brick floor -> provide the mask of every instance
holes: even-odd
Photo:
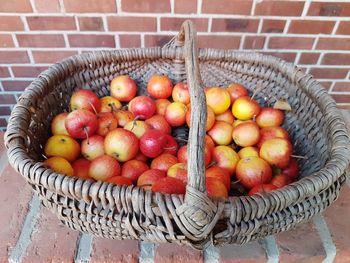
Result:
[[[23,225],[28,221],[29,215],[33,215],[32,195],[29,187],[24,181],[7,163],[5,149],[3,145],[2,134],[0,134],[0,174],[0,225],[5,226],[0,229],[0,262],[6,262],[10,258],[14,263],[12,256],[20,251],[22,262],[111,262],[155,262],[159,263],[182,262],[216,262],[220,263],[277,262],[294,262],[314,263],[321,262],[327,258],[324,262],[333,262],[332,246],[335,246],[334,253],[336,252],[334,262],[346,263],[350,261],[350,183],[344,187],[338,200],[319,218],[325,224],[320,226],[316,221],[311,221],[293,230],[276,235],[272,245],[276,247],[274,253],[269,249],[265,240],[254,242],[241,246],[226,245],[220,248],[215,248],[208,252],[200,252],[187,247],[182,247],[175,245],[161,245],[151,246],[150,254],[146,259],[140,251],[142,244],[135,241],[124,241],[110,240],[84,235],[88,237],[84,242],[79,237],[79,233],[67,228],[50,212],[45,208],[38,206],[38,210],[34,216],[32,229],[24,229]],[[22,246],[24,233],[28,234],[27,244]],[[84,251],[83,256],[79,255],[80,251]]]

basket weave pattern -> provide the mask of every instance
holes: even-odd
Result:
[[[294,66],[279,59],[254,53],[243,53],[231,51],[204,49],[197,51],[194,31],[191,23],[187,21],[183,26],[179,36],[163,48],[134,49],[96,52],[74,56],[52,66],[41,74],[25,91],[12,112],[5,137],[10,163],[28,182],[39,195],[44,205],[57,215],[60,220],[73,229],[103,237],[117,239],[137,239],[159,243],[172,242],[189,245],[200,249],[212,242],[216,244],[234,243],[241,244],[289,229],[319,213],[337,199],[341,187],[345,180],[345,170],[349,162],[349,142],[344,121],[333,101],[319,83],[310,76],[302,73]],[[140,94],[146,94],[147,80],[154,74],[167,74],[174,82],[187,81],[190,87],[192,111],[191,128],[189,134],[189,179],[186,195],[165,195],[149,192],[134,186],[116,186],[107,183],[84,180],[55,173],[43,166],[43,147],[50,134],[50,123],[53,117],[63,111],[67,111],[71,95],[77,87],[90,89],[100,96],[109,95],[109,84],[114,77],[123,74],[128,74],[137,82]],[[256,97],[261,105],[271,105],[278,99],[287,99],[293,110],[287,113],[284,124],[290,135],[297,153],[306,157],[300,161],[302,179],[272,193],[213,200],[207,198],[204,181],[203,149],[205,130],[206,110],[203,86],[224,86],[233,82],[242,83],[252,94],[257,87],[261,88]]]

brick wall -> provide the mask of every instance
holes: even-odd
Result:
[[[5,127],[8,116],[14,103],[28,83],[49,65],[68,56],[92,50],[134,47],[146,47],[163,45],[177,32],[183,19],[191,18],[195,23],[199,36],[199,46],[218,48],[256,51],[277,56],[296,64],[321,81],[341,108],[350,109],[350,1],[336,1],[308,0],[302,1],[246,0],[86,0],[6,0],[0,2],[0,129]]]

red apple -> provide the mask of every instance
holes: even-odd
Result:
[[[167,174],[167,176],[179,179],[185,183],[187,183],[187,164],[183,163],[178,163],[173,165],[168,169]]]
[[[76,160],[72,163],[72,167],[74,171],[74,176],[76,176],[82,179],[92,179],[89,175],[89,170],[91,162],[88,160],[82,158]]]
[[[213,161],[215,162],[216,166],[226,169],[231,175],[235,172],[237,164],[239,160],[239,156],[238,155],[231,147],[227,146],[217,146],[216,148],[215,146],[213,153],[212,152]]]
[[[288,140],[279,138],[273,138],[275,139],[270,139],[265,141],[262,145],[259,153],[260,157],[267,161],[270,165],[274,165],[278,167],[279,168],[283,169],[287,168],[290,161],[290,156],[292,153],[292,146],[290,142]]]
[[[205,144],[209,149],[211,153],[212,153],[215,147],[215,144],[213,140],[210,136],[206,134],[205,137]]]
[[[148,119],[152,116],[153,116],[156,110],[155,102],[150,98],[145,96],[138,96],[133,99],[129,102],[128,107],[129,111],[133,113],[136,118],[143,119],[143,120]]]
[[[120,166],[117,160],[107,155],[103,155],[99,157],[98,157],[91,162],[89,169],[89,176],[95,179],[96,180],[101,180],[103,181],[111,177],[120,175]]]
[[[133,79],[126,75],[120,75],[122,76],[115,77],[110,84],[111,96],[122,102],[127,102],[133,99],[136,95],[137,91],[137,87],[136,83]]]
[[[272,177],[272,170],[269,164],[264,160],[258,157],[247,157],[240,160],[237,165],[236,170],[236,177],[245,188],[250,189],[257,185],[267,183],[271,181]]]
[[[65,120],[68,115],[68,114],[66,111],[55,116],[51,123],[51,130],[53,135],[69,135],[69,134],[65,127]]]
[[[156,109],[156,113],[157,115],[161,115],[164,116],[165,114],[166,109],[169,104],[171,104],[171,102],[169,100],[165,99],[158,99],[155,101]]]
[[[231,100],[231,104],[232,103],[237,99],[240,97],[247,96],[249,95],[248,91],[245,89],[243,85],[237,83],[233,83],[227,87],[227,91],[229,92]]]
[[[256,119],[256,123],[257,123],[259,127],[263,128],[268,127],[272,127],[279,126],[283,123],[284,119],[284,112],[278,109],[270,108],[262,108],[260,112],[257,116]]]
[[[150,125],[148,124],[144,121],[139,120],[135,120],[128,123],[124,126],[124,129],[128,130],[132,132],[139,138],[147,131],[151,129]]]
[[[121,162],[125,162],[134,158],[137,154],[139,150],[139,141],[135,134],[127,130],[120,128],[118,128],[110,132],[109,132],[105,138],[104,148],[106,154],[113,157]]]
[[[206,178],[211,177],[216,178],[223,182],[228,192],[230,191],[231,183],[230,173],[225,169],[217,166],[213,166],[207,169],[205,174],[206,176]]]
[[[84,158],[91,161],[92,160],[96,158],[105,154],[104,149],[104,137],[103,137],[99,135],[94,135],[87,139],[83,140],[81,144],[81,152]]]
[[[105,96],[101,98],[100,97],[101,107],[100,112],[115,112],[123,107],[122,106],[122,105],[117,99],[110,96]]]
[[[278,188],[281,188],[286,185],[290,183],[288,176],[282,173],[274,176],[273,177],[270,183],[273,185],[274,185]]]
[[[282,170],[282,173],[288,177],[289,179],[289,180],[293,181],[298,178],[299,174],[299,166],[296,160],[292,159],[291,159],[287,167]]]
[[[233,129],[232,125],[222,121],[216,121],[213,126],[207,133],[213,140],[217,145],[229,145],[232,141],[232,135]]]
[[[251,196],[257,193],[267,193],[277,189],[279,188],[272,184],[260,184],[255,186],[249,191],[248,195]]]
[[[166,153],[164,153],[152,160],[151,164],[151,168],[161,170],[167,172],[170,167],[175,164],[178,163],[178,159],[173,155]]]
[[[188,161],[187,151],[188,149],[188,145],[183,145],[185,146],[180,147],[178,151],[177,155],[179,162],[183,163],[187,163]],[[207,146],[205,146],[204,151],[205,164],[206,168],[210,163],[212,158],[212,155],[209,147]]]
[[[216,121],[222,121],[226,122],[231,125],[233,124],[234,120],[235,120],[231,110],[229,109],[227,110],[223,113],[216,115],[215,118]]]
[[[158,130],[151,129],[151,130],[146,131],[144,135],[140,138],[140,150],[145,156],[149,157],[154,158],[160,155],[164,150],[165,144],[166,144],[166,140],[165,133],[162,132]]]
[[[222,181],[216,178],[212,177],[208,177],[207,179],[206,177],[206,187],[208,195],[211,198],[227,198],[228,196],[228,191],[226,187]]]
[[[188,109],[186,105],[180,102],[173,102],[166,108],[165,117],[166,121],[172,126],[177,127],[182,125],[185,124],[186,120],[186,114]]]
[[[233,140],[238,146],[245,147],[252,146],[258,143],[258,142],[260,138],[260,132],[259,128],[257,124],[253,122],[245,122],[247,123],[242,123],[237,126],[233,129],[232,136]]]
[[[152,186],[158,181],[161,179],[166,177],[166,173],[163,171],[155,169],[150,169],[141,174],[137,181],[137,186],[146,190],[151,190]]]
[[[146,163],[147,163],[148,159],[148,157],[147,157],[143,154],[140,152],[138,152],[136,156],[135,155],[134,160],[138,160],[143,162]]]
[[[241,160],[242,159],[248,157],[259,157],[259,151],[256,147],[248,146],[249,147],[245,147],[241,149],[238,153],[238,154]]]
[[[83,89],[77,90],[79,91],[74,92],[70,100],[70,108],[72,111],[79,110],[86,110],[96,114],[96,113],[100,111],[101,105],[101,103],[99,99],[95,93],[90,90]]]
[[[167,134],[171,134],[171,127],[168,123],[164,117],[165,116],[159,115],[155,115],[145,121],[152,129],[155,129]]]
[[[259,149],[261,146],[266,140],[276,138],[282,138],[288,140],[289,140],[289,136],[288,133],[284,128],[280,127],[268,127],[260,129],[260,139],[257,145]]]
[[[175,85],[172,92],[172,97],[175,102],[180,102],[186,105],[190,103],[190,96],[187,83],[181,82]]]
[[[159,99],[165,99],[171,96],[172,95],[173,85],[171,81],[167,76],[161,75],[153,75],[148,82],[147,86],[147,90],[148,94],[154,98]]]
[[[185,194],[186,190],[185,184],[180,180],[175,178],[169,177],[164,177],[166,178],[162,178],[158,181],[154,183],[151,190],[153,191],[151,192],[158,192],[164,194]]]
[[[98,128],[96,132],[98,135],[102,136],[106,136],[108,132],[109,132],[117,128],[118,126],[118,121],[115,117],[111,112],[102,112],[97,115],[98,119]]]
[[[168,153],[173,155],[177,155],[178,149],[178,144],[174,137],[168,134],[165,135],[166,141],[163,153]]]
[[[105,181],[109,183],[111,183],[117,185],[126,185],[128,186],[133,184],[131,180],[131,179],[121,176],[114,176],[112,177],[111,177],[106,180]]]
[[[114,115],[116,118],[118,122],[118,126],[123,127],[128,123],[134,120],[135,118],[134,114],[132,112],[124,110],[118,110],[118,111],[114,113]]]
[[[205,91],[207,105],[211,107],[215,114],[220,114],[225,112],[230,107],[231,103],[230,95],[226,89],[218,87],[211,87]]]
[[[145,163],[141,161],[133,159],[126,162],[122,165],[121,174],[121,176],[131,179],[132,182],[136,184],[137,180],[142,173],[149,169],[148,165]]]
[[[98,127],[98,121],[96,115],[91,112],[90,111],[81,109],[82,110],[76,110],[72,112],[70,112],[66,118],[65,122],[65,126],[70,136],[74,138],[84,139],[90,136],[91,136],[97,131]]]

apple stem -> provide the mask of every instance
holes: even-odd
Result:
[[[97,114],[98,114],[96,110],[96,109],[91,102],[88,102],[93,109],[93,110],[97,116]]]
[[[213,161],[209,164],[207,168],[209,168],[217,164],[217,162],[215,160]]]
[[[89,144],[89,136],[87,131],[87,127],[84,127],[83,129],[86,135],[87,141],[88,146]]]
[[[305,156],[295,155],[291,155],[291,157],[299,159],[307,159],[309,158]]]
[[[232,181],[231,184],[235,184],[240,182],[242,180],[235,180],[237,181]]]
[[[173,146],[169,147],[163,147],[164,150],[171,150],[176,148],[176,146]]]

